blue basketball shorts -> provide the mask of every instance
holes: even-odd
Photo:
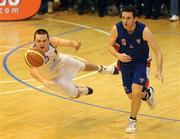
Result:
[[[143,86],[144,89],[141,91],[145,91],[144,90],[148,85],[149,81],[147,75],[148,77],[148,69],[147,65],[140,64],[136,64],[134,65],[121,65],[121,68],[120,68],[122,76],[123,87],[124,87],[126,93],[129,94],[127,93],[132,93],[132,84],[135,83]]]

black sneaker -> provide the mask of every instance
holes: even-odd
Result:
[[[119,74],[119,71],[117,67],[115,66],[114,65],[114,70],[113,75],[115,75]]]
[[[88,91],[87,95],[89,95],[93,94],[93,89],[89,87],[87,87]]]

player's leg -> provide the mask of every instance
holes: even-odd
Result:
[[[152,95],[150,94],[154,94],[154,89],[150,86],[146,87],[143,87],[143,92],[142,90],[141,97],[144,102],[145,101]],[[132,93],[128,93],[127,95],[130,100],[132,99]],[[150,105],[150,104],[149,103],[149,105]]]
[[[77,98],[82,95],[89,95],[93,93],[93,89],[87,86],[83,87],[82,87],[75,85],[74,86],[73,79],[75,75],[80,71],[84,70],[86,65],[85,64],[85,63],[79,60],[78,60],[66,55],[63,55],[62,57],[61,55],[62,61],[61,63],[63,63],[61,69],[60,73],[60,77],[58,77],[58,84],[59,88],[62,88],[66,94],[67,95],[72,98]]]
[[[141,93],[141,97],[143,101],[147,103],[150,108],[150,109],[154,109],[156,106],[156,101],[154,95],[154,90],[150,85],[149,87],[142,89],[145,90]],[[132,99],[132,93],[130,93],[128,94],[127,95],[130,100]]]
[[[131,107],[131,117],[136,119],[136,117],[140,108],[141,104],[141,95],[143,86],[135,83],[133,83],[132,86],[132,92]]]
[[[76,73],[75,74],[79,72],[80,71],[98,71],[100,73],[114,74],[118,74],[119,73],[117,68],[116,66],[108,65],[110,66],[98,65],[94,64],[89,62],[78,59],[75,58],[67,55],[61,55],[62,58],[60,59],[62,59],[66,62],[64,62],[66,66],[66,67],[70,67],[67,69],[72,69],[74,70],[70,70],[74,73],[72,74]]]
[[[119,74],[118,68],[116,66],[108,65],[110,66],[100,65],[98,72],[102,74],[107,74],[105,73],[110,74],[116,75]]]
[[[131,101],[131,109],[130,116],[128,120],[128,123],[126,128],[126,132],[128,133],[132,133],[136,132],[136,131],[137,115],[139,111],[141,104],[141,94],[143,86],[135,83],[133,83],[132,86]]]
[[[116,66],[108,65],[110,66],[101,65],[97,65],[92,63],[86,62],[85,63],[85,67],[84,71],[98,71],[99,73],[106,74],[113,74],[114,75],[119,73],[117,67]]]
[[[146,65],[136,65],[136,66],[133,73],[132,83],[132,87],[131,102],[131,111],[128,125],[127,126],[126,131],[127,133],[131,133],[136,132],[137,115],[139,111],[141,105],[141,101],[142,97],[144,99],[149,99],[151,95],[150,94],[149,92],[143,90],[146,90],[144,89],[147,82],[147,76],[146,69]]]
[[[52,89],[56,91],[57,92],[59,92],[64,95],[74,99],[80,97],[82,95],[89,95],[93,93],[93,89],[89,87],[85,86],[84,87],[80,87],[76,85],[74,85],[73,80],[72,82],[73,77],[71,73],[67,71],[62,72],[64,73],[61,72],[60,76],[53,80],[56,82],[56,85],[51,88]]]
[[[135,66],[130,67],[132,68],[128,68],[129,72],[128,72],[129,74],[132,70],[131,76],[132,86],[132,90],[131,97],[129,94],[129,98],[131,98],[131,109],[130,116],[128,120],[129,121],[126,128],[126,132],[128,133],[132,133],[136,132],[137,115],[139,111],[141,104],[142,95],[142,91],[147,79],[146,72],[146,66],[144,65],[137,65]],[[124,72],[124,70],[121,71]]]
[[[135,95],[133,94],[132,94],[132,82],[133,78],[132,77],[134,70],[133,68],[129,68],[127,67],[121,66],[121,72],[123,84],[124,89],[128,97],[131,101],[131,109],[132,112],[129,118],[128,119],[128,123],[126,128],[126,132],[129,133],[137,132],[136,131],[136,122],[137,124],[136,116],[133,115],[135,115],[134,113],[134,109],[137,109],[133,107],[132,108],[132,104],[135,103],[135,102],[132,103],[132,100],[136,97],[132,97]],[[134,85],[133,88],[134,89],[135,89]],[[137,93],[135,92],[133,92],[133,93]],[[141,101],[141,96],[140,99]]]
[[[130,117],[128,119],[128,123],[126,128],[126,132],[128,133],[132,133],[136,132],[137,116],[138,113],[141,106],[141,99],[144,98],[148,99],[150,96],[148,92],[146,91],[149,89],[142,89],[145,88],[145,84],[147,80],[146,71],[146,67],[144,66],[139,66],[134,70],[133,74],[130,71],[134,69],[129,70],[125,69],[125,71],[122,67],[122,76],[126,76],[125,77],[123,85],[127,94],[128,98],[131,99],[131,110]],[[131,80],[131,74],[133,77]],[[147,90],[145,91],[142,93],[143,90]],[[129,81],[132,80],[132,83]]]
[[[146,67],[146,73],[147,79],[142,91],[141,96],[143,101],[144,101],[148,104],[151,109],[154,109],[156,106],[156,101],[154,95],[154,89],[150,86],[149,85],[149,71],[150,67],[149,69],[150,63],[150,61],[148,61],[148,65]],[[130,92],[128,95],[129,100],[130,99],[132,98],[132,94]]]

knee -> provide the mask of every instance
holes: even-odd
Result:
[[[140,97],[141,99],[141,92],[140,92],[136,90],[135,89],[132,93],[132,97],[130,98],[135,97]]]
[[[141,97],[141,93],[138,89],[134,88],[132,90],[132,97]]]
[[[142,90],[143,86],[134,84],[132,87],[132,96],[135,97],[141,97],[142,93]]]

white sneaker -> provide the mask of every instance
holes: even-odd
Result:
[[[154,91],[152,87],[149,87],[146,91],[150,92],[151,95],[146,101],[150,108],[153,109],[156,107],[156,101],[154,95]]]
[[[126,133],[130,134],[133,133],[134,133],[138,130],[136,128],[137,120],[134,120],[130,118],[127,120],[129,121],[126,128]]]
[[[175,15],[172,15],[172,18],[171,16],[170,21],[175,21],[179,20],[179,16]]]
[[[115,66],[104,66],[100,65],[100,70],[98,72],[103,74],[107,74],[105,73],[109,74],[113,74],[114,75],[119,74],[118,68]]]

